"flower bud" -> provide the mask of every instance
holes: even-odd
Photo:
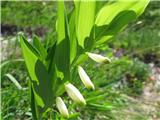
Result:
[[[77,88],[70,83],[68,83],[65,85],[65,89],[70,98],[77,103],[85,105],[86,103],[84,98]]]
[[[80,66],[78,66],[78,72],[81,79],[86,88],[90,89],[94,89],[94,85],[91,81],[89,77],[82,67]]]
[[[111,62],[112,61],[108,58],[101,55],[87,52],[86,54],[93,60],[99,63]]]
[[[56,100],[56,105],[60,113],[63,117],[68,118],[69,116],[68,110],[64,102],[61,98],[62,97],[57,97]]]

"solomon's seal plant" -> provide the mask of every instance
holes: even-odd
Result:
[[[57,38],[52,38],[55,40],[48,46],[42,44],[37,36],[34,37],[32,43],[29,43],[23,35],[19,35],[20,43],[22,48],[23,54],[30,78],[30,82],[29,87],[30,89],[31,107],[33,119],[37,120],[46,119],[59,119],[60,115],[65,118],[70,118],[73,116],[70,110],[75,108],[76,104],[80,104],[84,107],[88,105],[87,96],[82,95],[84,91],[91,92],[88,90],[96,90],[96,86],[94,85],[94,81],[90,79],[89,75],[85,71],[81,63],[85,61],[88,57],[95,61],[99,63],[109,63],[112,61],[107,57],[101,55],[90,53],[96,46],[102,44],[111,38],[120,31],[130,22],[136,19],[140,15],[141,15],[149,2],[149,0],[138,0],[128,1],[122,0],[101,2],[95,1],[80,1],[73,1],[73,9],[66,11],[65,5],[63,1],[58,1],[57,8],[57,17],[56,28]],[[75,76],[77,72],[84,85],[87,89],[81,89],[80,84],[78,86],[77,81],[78,80]],[[100,108],[100,105],[95,106]],[[65,106],[67,105],[69,109]]]

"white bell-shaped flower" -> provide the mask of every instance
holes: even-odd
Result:
[[[69,116],[68,110],[64,102],[61,98],[62,97],[57,97],[56,100],[56,105],[60,113],[63,117],[68,118]]]
[[[108,58],[101,55],[87,52],[85,53],[93,60],[99,63],[111,62],[112,61]]]
[[[85,99],[84,98],[80,92],[75,86],[70,83],[66,83],[68,84],[65,84],[65,89],[70,98],[74,101],[79,104],[81,104],[85,105],[86,103]]]
[[[94,89],[94,85],[87,74],[81,66],[78,66],[78,72],[81,79],[86,88],[90,89]]]

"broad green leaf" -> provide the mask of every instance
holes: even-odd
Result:
[[[125,1],[120,0],[118,1],[116,1],[112,3],[108,4],[107,4],[103,7],[101,8],[96,18],[95,23],[97,26],[108,25],[114,18],[115,17],[121,12],[124,10],[128,10],[132,5],[136,4],[137,1],[123,2]]]
[[[148,4],[149,4],[150,0],[140,0],[136,3],[138,4],[136,4],[129,9],[129,10],[133,10],[137,15],[137,17],[141,15],[144,11]]]
[[[109,35],[113,35],[119,32],[120,29],[121,31],[121,27],[122,28],[129,22],[133,20],[135,20],[136,16],[136,13],[132,11],[128,10],[127,10],[125,11],[124,11],[118,14],[113,20],[110,24],[108,28],[108,31]]]
[[[49,108],[50,106],[50,109],[53,103],[53,99],[54,93],[52,89],[52,83],[51,78],[48,73],[46,68],[40,60],[37,60],[35,67],[35,72],[37,77],[39,81],[39,84],[38,84],[35,82],[33,82],[34,89],[36,93],[40,96],[44,104],[43,108],[42,109],[43,112]]]
[[[69,36],[68,32],[69,32],[68,24],[68,20],[66,15],[65,10],[64,2],[62,1],[58,1],[58,12],[57,27],[58,39],[55,52],[55,59],[54,59],[57,71],[59,71],[56,73],[62,73],[64,77],[63,82],[64,80],[64,82],[69,80],[70,78],[70,71],[69,73],[70,69],[70,45]],[[57,76],[60,78],[61,78],[61,76]]]
[[[49,51],[46,59],[47,63],[47,67],[46,67],[51,78],[52,84],[52,88],[54,92],[56,89],[55,85],[56,83],[57,77],[56,73],[57,69],[56,71],[55,59],[54,61],[55,57],[56,45],[56,42]]]
[[[22,50],[26,65],[28,72],[32,81],[37,82],[35,83],[39,84],[39,81],[36,75],[35,70],[35,66],[38,59],[40,57],[39,54],[31,44],[29,43],[28,42],[22,35],[19,35],[19,37],[21,45]],[[36,104],[42,107],[44,106],[44,104],[42,100],[38,94],[34,91],[34,90],[33,88],[34,93],[36,102],[38,103]]]
[[[48,71],[51,76],[53,76],[53,75],[55,71],[54,59],[55,55],[56,46],[56,42],[49,50],[48,54],[46,58],[47,66]]]
[[[116,16],[121,12],[125,10],[133,10],[137,15],[138,16],[143,13],[144,9],[145,9],[149,2],[149,0],[136,0],[130,1],[120,0],[116,0],[118,1],[109,4],[105,4],[107,5],[103,7],[99,12],[96,18],[95,24],[98,26],[107,25],[113,20],[115,16]]]
[[[105,42],[105,41],[109,39],[119,32],[122,28],[124,28],[126,24],[136,19],[136,15],[135,12],[127,10],[124,11],[119,13],[112,21],[108,26],[106,25],[98,27],[97,28],[97,29],[100,28],[99,32],[100,31],[99,35],[98,33],[96,33],[95,37],[96,35],[96,44],[100,44]],[[101,40],[98,40],[99,39]]]
[[[77,18],[76,23],[76,33],[79,45],[83,48],[84,48],[84,41],[86,37],[89,37],[90,33],[94,23],[95,11],[95,3],[97,2],[93,1],[79,1],[79,3],[76,2],[75,4],[76,10],[77,8],[76,13],[77,16],[75,17]]]
[[[149,0],[140,0],[128,1],[120,0],[118,1],[117,1],[107,4],[102,8],[100,10],[96,18],[95,25],[96,23],[96,26],[100,27],[105,25],[110,27],[113,31],[110,30],[108,35],[108,33],[107,28],[101,31],[107,35],[99,36],[100,37],[95,40],[99,43],[102,43],[111,38],[115,34],[119,31],[127,24],[131,21],[138,17],[139,15],[143,13],[144,10],[149,2]],[[129,15],[129,14],[128,11],[130,11],[130,13],[134,16]],[[128,15],[130,16],[128,18],[127,15]],[[121,25],[119,28],[118,25]],[[112,24],[112,25],[109,24],[113,23]],[[126,10],[126,14],[125,12]]]
[[[58,44],[64,40],[65,38],[65,20],[64,13],[65,15],[64,10],[64,2],[62,1],[58,1],[58,12],[57,27],[56,28],[58,36],[58,40],[57,44]]]
[[[99,0],[96,1],[96,5],[95,16],[96,16],[100,9],[106,5],[106,3],[111,2],[109,1],[97,1]]]
[[[42,60],[44,61],[46,59],[47,53],[45,49],[40,41],[40,39],[35,35],[33,39],[33,44],[35,47],[39,52]]]
[[[27,69],[32,80],[33,81],[34,81],[38,82],[37,78],[35,74],[35,66],[36,62],[38,59],[37,54],[39,53],[34,52],[37,50],[33,50],[35,49],[30,45],[32,44],[29,44],[27,40],[26,41],[24,37],[20,35],[19,37],[21,45],[22,50],[26,65]]]
[[[71,14],[69,21],[69,25],[70,35],[70,63],[72,63],[76,56],[77,50],[77,46],[76,31],[76,13],[75,8]]]
[[[87,36],[84,42],[84,45],[85,51],[91,51],[92,50],[95,43],[95,28],[97,27],[93,26],[91,32],[90,31],[90,36],[88,38]]]

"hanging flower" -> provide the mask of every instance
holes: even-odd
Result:
[[[68,84],[65,84],[65,89],[70,98],[77,103],[85,105],[86,103],[84,98],[77,88],[70,83],[66,83]]]
[[[94,85],[87,74],[81,66],[78,66],[78,72],[81,79],[86,88],[90,89],[94,89]]]
[[[85,53],[93,60],[99,63],[111,62],[112,61],[108,58],[101,55],[87,52]]]
[[[60,113],[63,117],[68,118],[69,116],[68,110],[64,102],[61,98],[62,97],[57,97],[56,100],[56,105]]]

